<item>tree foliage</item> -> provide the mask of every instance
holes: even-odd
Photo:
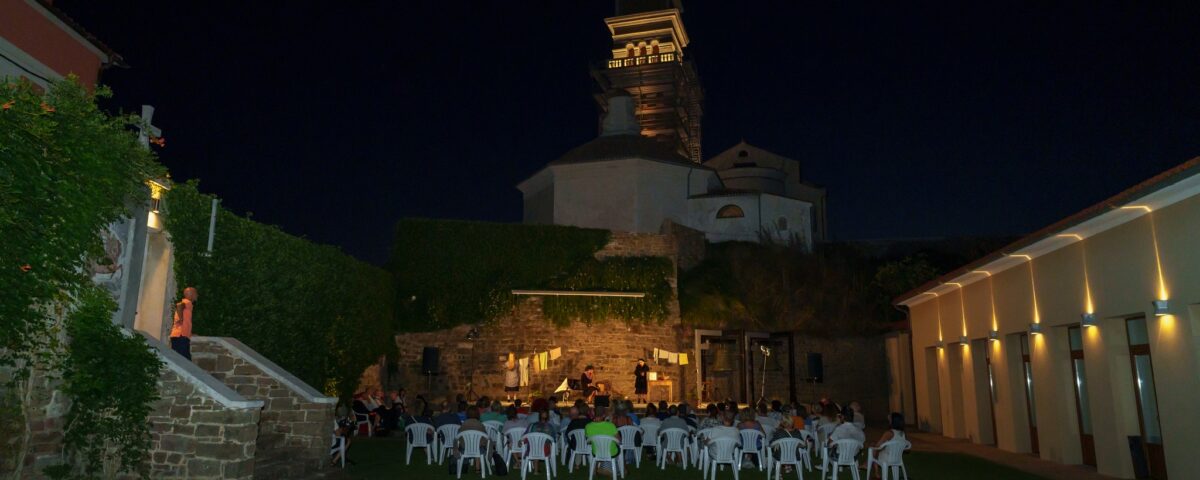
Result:
[[[667,280],[674,269],[668,259],[656,257],[617,257],[598,261],[594,256],[609,240],[609,231],[562,226],[506,224],[446,220],[404,219],[397,224],[392,257],[387,267],[396,277],[400,325],[405,330],[422,331],[490,321],[511,310],[516,301],[512,289],[549,289],[647,292],[642,299],[578,297],[544,299],[543,310],[548,318],[561,325],[577,320],[590,322],[617,319],[629,321],[660,321],[666,318],[673,295]]]
[[[698,327],[739,328],[773,331],[800,331],[821,335],[858,335],[876,333],[893,318],[887,289],[889,278],[878,273],[879,263],[851,244],[823,244],[811,252],[791,246],[730,242],[709,246],[707,260],[680,277],[680,303],[684,321]]]
[[[356,389],[362,370],[393,348],[394,294],[392,278],[386,271],[348,256],[335,247],[320,245],[284,232],[277,227],[245,219],[219,207],[213,253],[206,254],[212,196],[200,193],[195,182],[177,185],[167,195],[167,227],[175,246],[175,272],[179,287],[195,286],[201,294],[193,317],[196,334],[235,337],[315,387],[346,398]]]
[[[70,399],[64,446],[68,457],[77,461],[54,469],[59,473],[89,477],[135,471],[149,447],[149,428],[146,417],[157,394],[155,386],[160,363],[141,337],[128,337],[111,321],[115,303],[111,296],[93,284],[87,273],[89,264],[102,253],[100,231],[127,212],[127,206],[144,203],[149,196],[144,181],[164,174],[152,154],[139,146],[129,126],[141,124],[136,116],[110,116],[97,109],[95,97],[71,79],[54,83],[46,94],[24,81],[0,84],[0,293],[0,369],[12,375],[5,388],[28,390],[31,371],[62,379],[62,390]],[[65,323],[66,343],[61,342],[63,311],[69,311]],[[27,446],[18,442],[18,458]],[[108,94],[101,86],[95,95]],[[29,414],[27,403],[19,412]]]

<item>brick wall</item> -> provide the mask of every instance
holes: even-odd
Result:
[[[293,478],[310,476],[328,467],[328,449],[336,399],[321,394],[233,338],[195,337],[192,346],[193,359],[198,366],[245,398],[262,401],[264,405],[257,423],[257,452],[252,473],[259,478]]]

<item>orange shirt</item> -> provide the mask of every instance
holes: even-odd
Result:
[[[192,337],[192,320],[193,306],[191,301],[185,298],[178,305],[174,314],[173,322],[170,337]]]

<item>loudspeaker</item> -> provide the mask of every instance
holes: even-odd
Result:
[[[821,353],[807,353],[808,375],[809,379],[815,383],[823,383],[823,361]]]
[[[422,355],[422,365],[421,370],[423,374],[430,375],[438,374],[439,350],[437,347],[424,347]]]

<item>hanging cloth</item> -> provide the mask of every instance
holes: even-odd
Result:
[[[520,386],[524,387],[529,385],[529,358],[522,358],[519,360],[520,382]]]

